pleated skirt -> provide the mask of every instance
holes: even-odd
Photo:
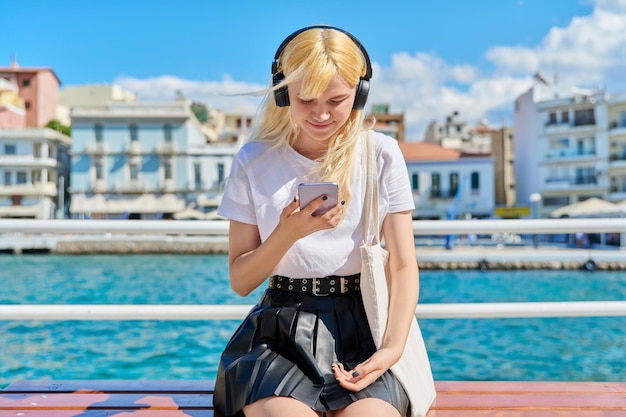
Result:
[[[243,407],[256,401],[273,395],[293,397],[319,412],[341,409],[360,399],[367,398],[377,398],[392,404],[404,417],[409,411],[409,402],[404,390],[389,370],[361,392],[351,392],[341,387],[336,380],[331,367],[333,363],[343,363],[346,369],[351,369],[371,356],[376,350],[369,328],[360,293],[321,297],[268,289],[243,321],[228,343],[220,359],[214,394],[214,406],[226,416],[241,416]]]

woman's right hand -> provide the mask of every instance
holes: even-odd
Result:
[[[295,197],[293,201],[282,211],[277,229],[284,227],[291,232],[290,235],[297,240],[317,231],[331,229],[337,227],[343,218],[343,206],[345,202],[341,202],[323,214],[314,216],[313,214],[325,201],[324,196],[322,196],[312,201],[306,206],[300,209],[298,197]]]

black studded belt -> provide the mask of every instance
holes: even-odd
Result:
[[[316,296],[326,296],[339,295],[360,292],[360,273],[348,276],[331,276],[320,278],[292,278],[276,275],[270,277],[268,288],[284,291],[308,294]]]

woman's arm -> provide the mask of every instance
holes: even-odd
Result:
[[[278,225],[265,241],[261,242],[258,226],[231,220],[229,230],[229,268],[231,288],[239,295],[246,296],[256,288],[270,275],[272,271],[293,244],[298,240],[316,231],[337,227],[343,216],[342,204],[339,204],[323,215],[315,216],[310,215],[325,201],[320,197],[309,204],[301,210],[298,210],[299,201],[295,200],[282,211]]]
[[[383,224],[383,231],[386,247],[389,253],[388,268],[389,302],[387,326],[382,343],[382,348],[389,348],[397,353],[396,362],[400,357],[404,349],[412,321],[415,319],[415,311],[419,296],[419,280],[411,212],[407,212],[388,214]]]
[[[388,318],[387,325],[380,349],[370,358],[350,371],[345,370],[341,364],[336,365],[334,369],[336,378],[343,387],[352,391],[358,391],[369,385],[399,360],[404,350],[411,324],[414,319],[419,293],[419,286],[418,269],[416,257],[411,212],[388,213],[383,223],[383,233],[389,256],[387,268],[389,297]],[[359,371],[355,376],[354,371]]]

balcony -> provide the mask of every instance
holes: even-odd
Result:
[[[23,154],[21,155],[0,155],[0,166],[7,167],[21,167],[44,168],[55,168],[59,162],[56,159],[48,157],[35,157],[31,154]]]
[[[85,152],[88,154],[93,155],[104,155],[108,154],[108,148],[106,143],[102,142],[97,142],[93,143],[90,143],[86,144],[85,148]]]
[[[598,180],[596,176],[587,175],[589,176],[561,177],[550,177],[545,179],[544,189],[548,191],[561,190],[566,190],[572,188],[580,189],[597,188]]]
[[[584,150],[562,149],[560,150],[551,150],[546,153],[545,158],[548,161],[568,159],[568,160],[591,159],[597,157],[595,150],[592,149],[588,150]]]
[[[172,155],[176,153],[177,151],[175,144],[171,142],[165,142],[157,144],[156,149],[157,154],[166,155]]]
[[[128,180],[124,181],[116,181],[112,189],[117,192],[121,192],[136,193],[141,192],[150,191],[149,188],[148,183],[142,180]]]
[[[57,185],[53,182],[42,183],[38,182],[33,184],[31,183],[8,185],[4,185],[0,187],[0,196],[6,197],[19,195],[22,196],[38,196],[55,197],[57,194]]]

